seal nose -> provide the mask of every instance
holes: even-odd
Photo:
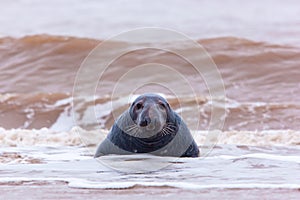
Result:
[[[142,127],[144,127],[151,123],[151,121],[150,117],[145,117],[140,121],[139,125]]]

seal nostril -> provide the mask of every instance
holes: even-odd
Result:
[[[148,126],[147,125],[147,121],[145,120],[142,121],[138,124],[142,127]]]
[[[141,127],[144,127],[151,123],[150,117],[149,119],[148,117],[143,119],[142,119],[139,124]]]

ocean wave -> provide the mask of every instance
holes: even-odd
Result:
[[[18,38],[7,37],[0,39],[0,64],[1,68],[0,81],[0,127],[7,129],[15,128],[28,129],[39,129],[46,127],[58,131],[68,131],[74,126],[79,125],[85,129],[98,127],[109,129],[115,120],[111,115],[112,110],[105,108],[109,101],[120,101],[116,99],[111,100],[108,96],[113,89],[121,75],[136,66],[151,62],[163,64],[181,72],[194,87],[197,96],[200,100],[200,110],[194,101],[190,101],[184,96],[184,107],[179,107],[178,101],[168,98],[174,109],[179,112],[185,112],[189,119],[185,119],[192,129],[206,130],[209,126],[211,110],[209,90],[201,76],[196,76],[188,63],[168,52],[161,50],[146,50],[129,53],[112,63],[109,71],[103,78],[103,84],[95,90],[96,101],[92,98],[83,101],[79,107],[75,108],[83,119],[88,119],[87,113],[96,109],[102,113],[97,113],[97,122],[81,121],[83,124],[74,124],[72,118],[72,95],[76,74],[81,64],[91,50],[101,43],[101,40],[61,36],[41,35],[35,35]],[[245,38],[231,37],[218,37],[220,38],[202,39],[198,41],[209,53],[220,71],[226,88],[226,103],[227,115],[224,130],[251,130],[299,130],[300,126],[298,122],[300,113],[299,98],[299,74],[300,52],[299,48],[286,45],[278,45],[262,42],[253,41]],[[112,41],[111,46],[105,54],[109,55],[114,53],[114,48],[118,46],[118,42]],[[173,48],[184,48],[192,56],[196,56],[193,49],[169,44]],[[176,80],[170,79],[171,85],[179,91],[183,90]],[[117,109],[124,110],[128,106],[128,102],[121,102]],[[91,82],[87,76],[83,83],[83,88]],[[195,117],[193,110],[199,110],[199,116]],[[198,128],[192,125],[197,121],[201,122]],[[115,97],[121,99],[124,94]],[[130,82],[121,84],[128,86]],[[173,94],[164,93],[169,97]],[[156,89],[149,86],[149,90]],[[145,75],[139,78],[146,79]]]
[[[61,36],[41,35],[35,35],[21,38],[14,38],[8,37],[0,39],[1,70],[0,81],[0,93],[9,93],[56,92],[71,93],[72,91],[76,74],[81,64],[86,57],[101,41],[91,39]],[[290,87],[298,84],[299,71],[297,67],[299,63],[300,48],[282,45],[277,45],[261,42],[252,41],[244,38],[232,37],[219,37],[221,38],[203,39],[198,41],[208,52],[218,67],[224,80],[226,88],[229,92],[230,98],[237,99],[260,99],[269,100],[280,99],[281,95],[275,96],[264,93],[260,93],[256,88],[260,88],[266,91],[274,91],[283,94],[290,95],[291,99],[299,100],[298,96],[293,95],[299,89]],[[191,71],[188,63],[168,52],[160,50],[145,50],[141,51],[133,52],[125,56],[110,65],[116,69],[109,72],[105,78],[106,87],[100,88],[98,92],[106,95],[110,90],[111,81],[118,78],[120,72],[142,64],[155,62],[169,66],[183,73],[192,84],[198,84],[197,92],[206,92],[206,87],[201,77],[195,77]],[[113,54],[119,42],[111,41],[111,48],[106,51],[107,55]],[[194,49],[185,49],[193,57]],[[174,45],[174,47],[183,50],[188,47],[182,47]],[[273,84],[276,84],[275,89]]]

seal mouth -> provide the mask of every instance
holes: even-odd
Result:
[[[156,130],[158,126],[157,125],[157,120],[155,119],[156,120],[152,120],[152,122],[148,125],[146,126],[146,130],[151,131],[152,131]]]
[[[151,119],[151,123],[150,123],[146,126],[139,126],[138,124],[138,127],[141,132],[142,133],[147,137],[152,136],[158,133],[162,130],[163,126],[162,125],[158,119]]]
[[[146,127],[145,127],[147,131],[153,131],[155,128],[155,126],[150,124],[151,125],[149,125]]]

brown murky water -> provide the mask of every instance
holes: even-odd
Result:
[[[295,47],[257,42],[231,37],[220,38],[198,41],[209,52],[221,73],[225,85],[227,114],[224,130],[254,130],[287,129],[299,130],[298,120],[300,115],[299,94],[300,90],[299,79],[300,49]],[[61,113],[66,112],[70,106],[70,100],[56,106],[56,102],[69,98],[73,90],[76,74],[81,64],[90,51],[101,41],[68,37],[59,37],[44,35],[30,36],[18,39],[12,38],[1,38],[1,58],[0,62],[1,68],[0,80],[1,104],[0,125],[5,128],[34,128],[51,127],[56,121]],[[182,74],[186,76],[192,85],[196,85],[197,94],[201,100],[200,105],[204,108],[201,112],[201,129],[207,128],[210,116],[208,101],[209,94],[203,79],[190,72],[190,64],[168,52],[155,50],[143,50],[136,52],[132,52],[113,62],[110,66],[111,71],[105,74],[102,86],[97,88],[97,104],[101,105],[110,100],[105,96],[111,92],[120,74],[137,66],[154,61],[177,69],[180,68]],[[195,103],[182,99],[186,107],[194,107]],[[87,100],[82,112],[90,105],[94,104],[93,100]],[[170,100],[174,110],[180,106],[175,101]],[[178,88],[176,80],[169,80],[174,87]],[[155,90],[154,86],[143,90],[147,92]],[[109,128],[111,124],[104,122],[103,126]],[[99,113],[99,117],[104,118],[109,117]],[[192,55],[193,49],[185,49]],[[124,109],[128,105],[124,103]]]

